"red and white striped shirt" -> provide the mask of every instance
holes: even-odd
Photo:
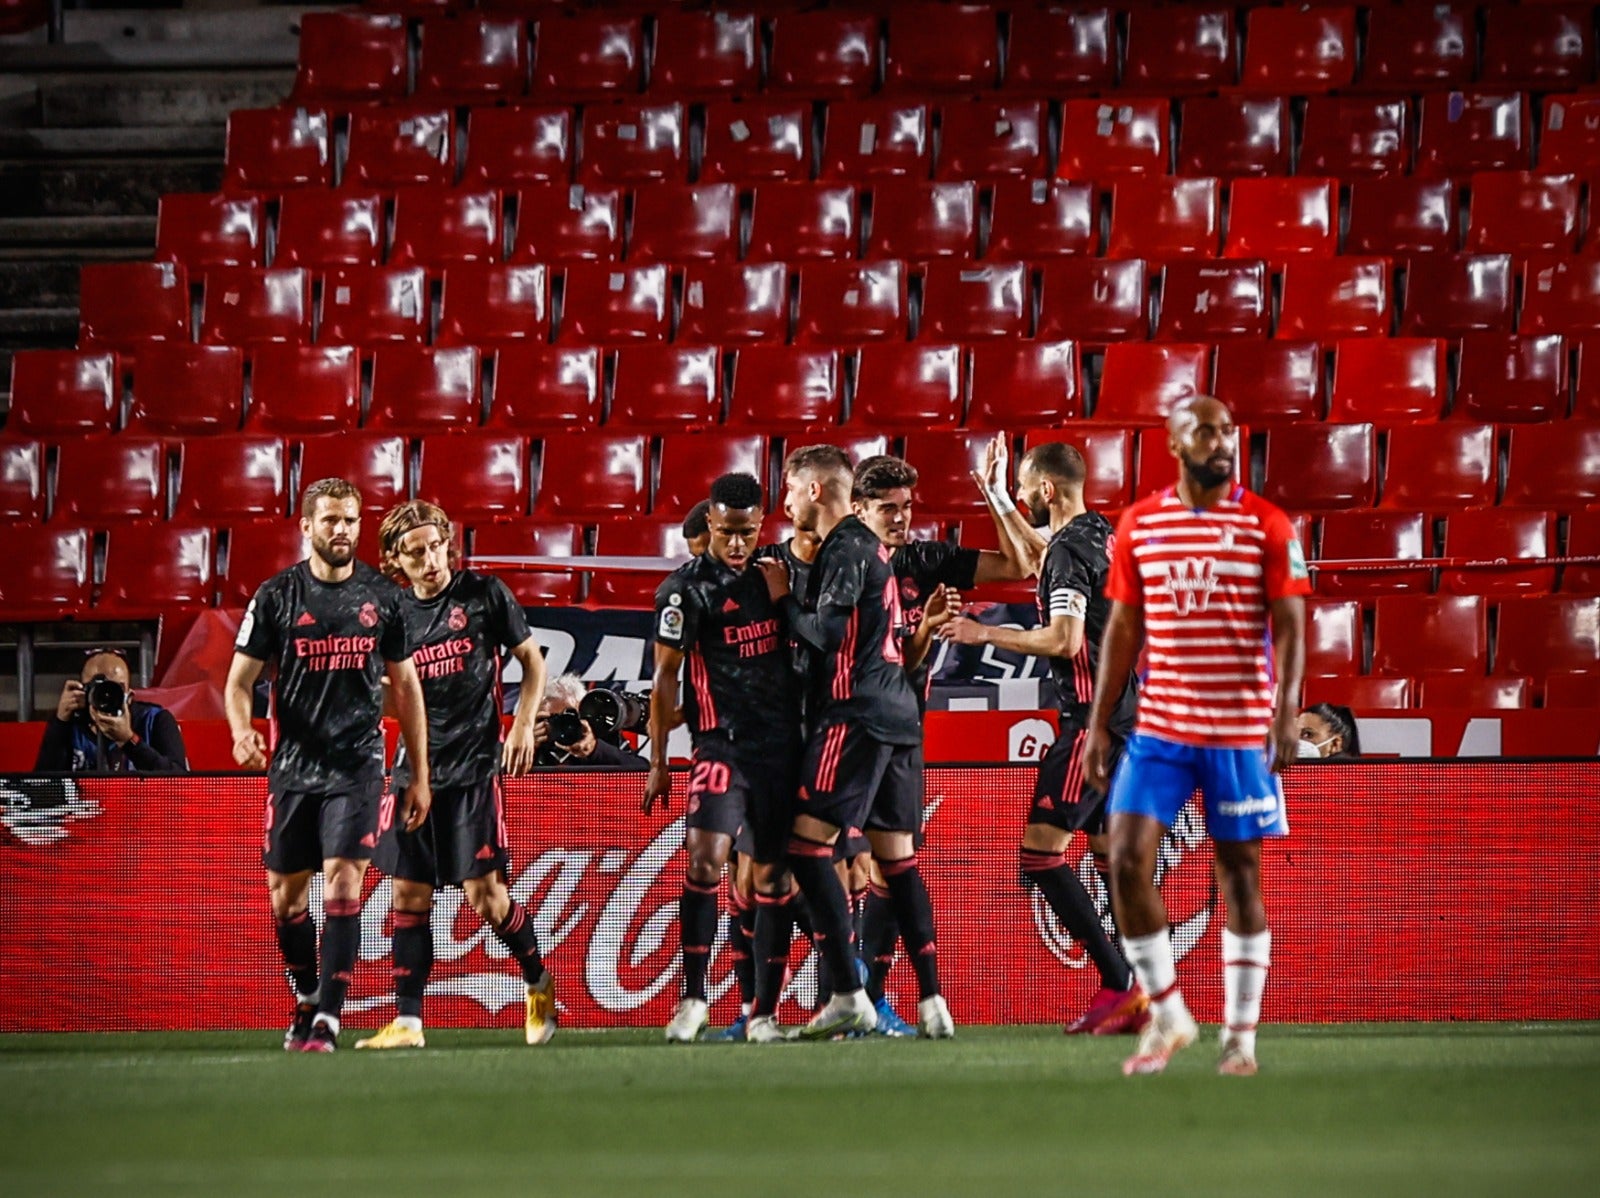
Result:
[[[1224,748],[1262,747],[1267,736],[1274,708],[1274,679],[1269,636],[1269,606],[1277,598],[1310,594],[1308,571],[1291,522],[1283,511],[1240,486],[1210,510],[1190,509],[1170,487],[1129,507],[1120,519],[1105,593],[1111,600],[1143,608],[1148,672],[1138,699],[1136,732],[1183,744]]]

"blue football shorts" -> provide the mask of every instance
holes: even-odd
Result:
[[[1148,816],[1170,828],[1186,802],[1198,790],[1202,796],[1206,826],[1213,841],[1249,841],[1289,835],[1281,780],[1270,772],[1266,749],[1228,749],[1181,744],[1137,733],[1129,741],[1113,777],[1108,805],[1111,816],[1123,812]]]

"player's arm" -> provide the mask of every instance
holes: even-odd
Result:
[[[1048,622],[1032,629],[1022,629],[984,624],[967,616],[957,616],[949,622],[939,634],[942,639],[965,645],[988,645],[1024,655],[1067,657],[1075,656],[1082,646],[1084,638],[1084,622],[1081,616],[1055,614]]]
[[[816,612],[806,611],[791,592],[787,567],[767,558],[757,563],[767,584],[770,598],[779,608],[792,635],[823,654],[831,654],[842,644],[848,632],[853,606],[842,602],[829,602],[831,595],[842,599],[858,599],[861,591],[861,571],[858,564],[847,563],[841,568],[836,566],[822,579],[818,590],[821,600]]]
[[[253,689],[265,666],[263,660],[236,651],[233,656],[224,689],[225,711],[231,733],[233,758],[241,768],[253,770],[264,769],[267,763],[266,741],[252,724]]]
[[[680,649],[657,642],[655,646],[655,661],[648,724],[650,743],[650,767],[642,808],[648,814],[658,801],[664,809],[669,805],[671,791],[671,779],[668,755],[668,742],[671,731],[683,722],[684,716],[678,701],[680,690],[680,676],[684,655]]]
[[[1272,771],[1279,773],[1285,772],[1296,758],[1298,746],[1299,697],[1303,680],[1305,661],[1304,637],[1305,617],[1304,599],[1296,594],[1271,600],[1270,615],[1277,680],[1273,723],[1271,731]]]
[[[1104,792],[1108,789],[1111,742],[1110,721],[1126,688],[1128,679],[1134,670],[1144,633],[1143,607],[1119,601],[1113,601],[1102,641],[1099,664],[1084,751],[1084,767],[1089,784]]]
[[[984,557],[999,559],[988,563],[987,569],[1003,569],[1008,572],[991,576],[983,572],[985,565],[981,558],[978,582],[1008,581],[1035,576],[1040,570],[1048,540],[1023,517],[1007,489],[1008,453],[1006,434],[998,433],[986,448],[983,469],[971,473],[996,526],[1001,552],[986,551]]]
[[[514,775],[527,773],[533,768],[538,744],[535,732],[539,708],[546,685],[546,666],[544,656],[537,640],[530,635],[511,649],[511,655],[520,664],[522,673],[516,710],[502,749],[502,764],[506,773]]]
[[[427,720],[422,686],[413,661],[407,657],[398,661],[386,661],[386,669],[412,779],[404,794],[400,816],[405,831],[415,831],[425,820],[432,803],[428,750]]]
[[[941,584],[933,592],[925,603],[922,620],[906,641],[903,651],[906,672],[914,672],[919,669],[928,656],[934,639],[940,628],[945,626],[959,613],[960,601],[959,591],[945,584]]]

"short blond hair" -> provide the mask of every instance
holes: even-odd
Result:
[[[354,484],[342,478],[328,477],[312,483],[305,488],[302,495],[301,512],[303,518],[309,519],[313,517],[318,500],[326,498],[336,501],[354,499],[359,509],[362,502],[361,492]]]
[[[398,579],[404,579],[404,572],[399,563],[398,554],[400,543],[406,535],[419,528],[437,527],[450,548],[450,564],[453,570],[458,564],[459,556],[454,537],[454,528],[442,507],[424,500],[410,500],[397,505],[384,514],[379,526],[380,569],[383,573]]]

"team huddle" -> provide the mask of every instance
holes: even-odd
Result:
[[[1279,775],[1295,757],[1307,570],[1288,517],[1235,483],[1238,432],[1221,402],[1201,396],[1180,403],[1168,421],[1177,484],[1126,509],[1117,526],[1084,506],[1085,460],[1062,441],[1033,446],[1019,463],[1013,496],[1003,435],[973,476],[996,524],[997,551],[908,540],[917,475],[912,464],[887,455],[856,463],[832,445],[799,449],[783,465],[783,508],[793,535],[762,546],[763,484],[748,474],[716,478],[703,507],[703,547],[656,592],[647,813],[685,784],[685,871],[679,909],[684,991],[664,1034],[676,1043],[707,1036],[708,976],[724,875],[729,885],[731,954],[742,1006],[738,1022],[709,1038],[761,1042],[871,1034],[952,1037],[956,1029],[940,986],[935,915],[918,857],[923,825],[922,725],[935,640],[1046,657],[1059,706],[1060,734],[1042,761],[1019,845],[1021,870],[1098,969],[1101,987],[1069,1032],[1139,1035],[1124,1073],[1158,1073],[1198,1032],[1178,988],[1166,911],[1154,881],[1159,840],[1198,789],[1229,911],[1223,938],[1225,1009],[1219,1072],[1249,1075],[1271,944],[1259,884],[1261,838],[1288,834]],[[500,580],[458,567],[445,512],[417,500],[392,509],[379,530],[384,574],[354,560],[361,498],[347,482],[326,479],[307,488],[301,511],[312,554],[263,585],[244,617],[227,691],[236,760],[248,769],[266,765],[265,744],[250,724],[253,683],[273,662],[278,744],[272,756],[263,851],[279,945],[296,997],[286,1049],[332,1052],[358,946],[361,881],[370,862],[392,878],[395,1019],[357,1048],[421,1047],[434,889],[455,884],[518,962],[527,988],[526,1041],[539,1045],[555,1034],[556,1001],[528,911],[511,897],[499,775],[531,768],[544,663],[521,610]],[[1038,628],[986,625],[963,611],[963,594],[977,585],[1038,577]],[[819,1002],[811,1021],[787,1031],[776,1020],[797,929],[817,950]],[[1064,854],[1081,830],[1113,901],[1114,936]],[[919,990],[915,1025],[900,1019],[885,989],[902,945]],[[502,740],[497,687],[504,653],[522,665],[521,702]],[[380,718],[386,694],[403,740],[386,790]],[[668,766],[668,736],[682,723],[694,744],[690,771],[675,778]],[[309,912],[310,881],[324,871],[324,924],[320,948]]]

